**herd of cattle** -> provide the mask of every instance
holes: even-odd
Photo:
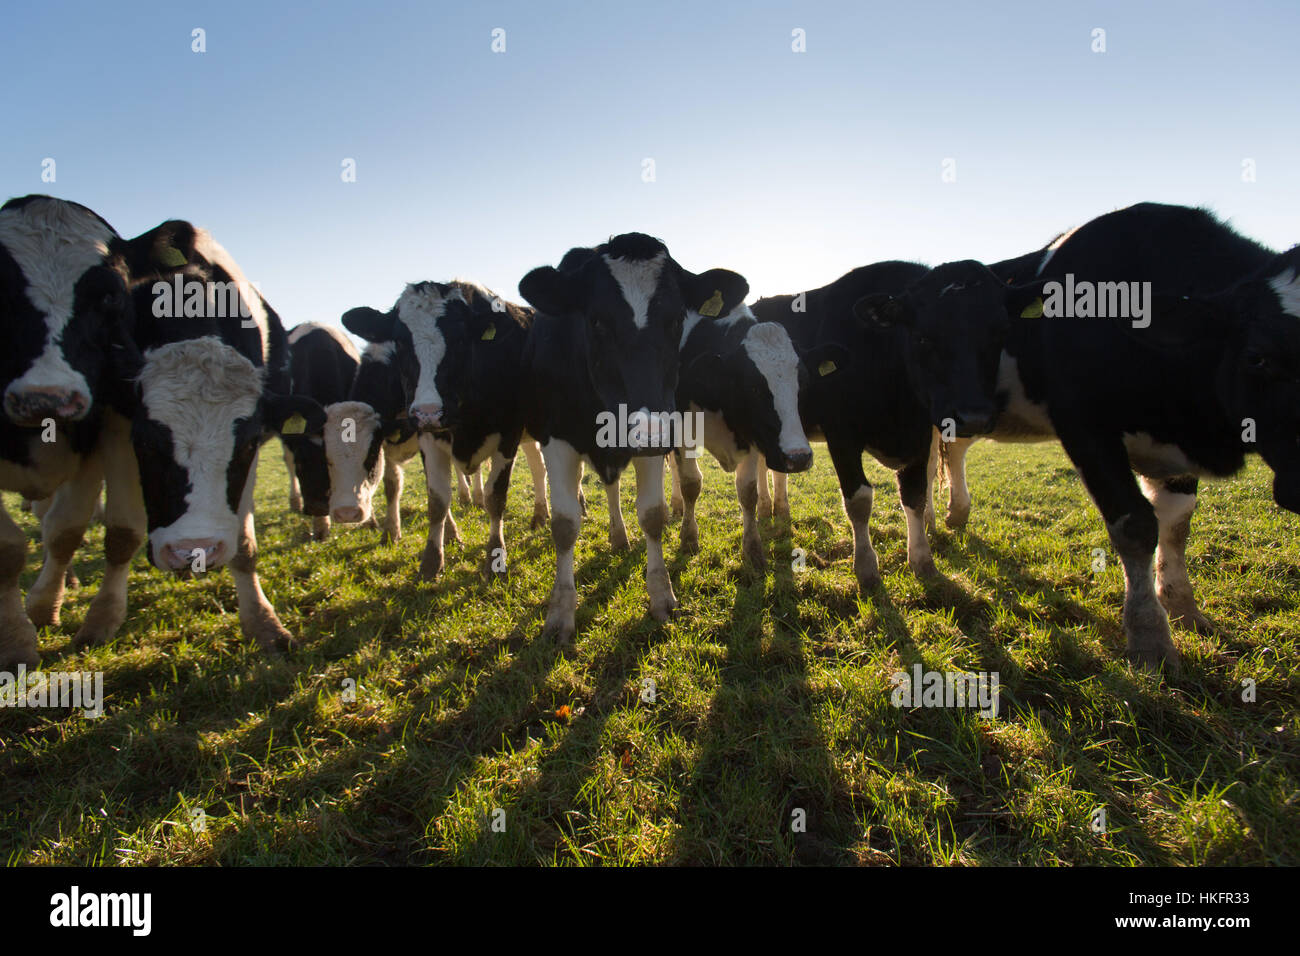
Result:
[[[673,467],[683,550],[697,549],[700,471],[673,428],[671,412],[702,415],[702,444],[737,481],[744,558],[761,569],[760,507],[772,508],[765,471],[774,471],[776,510],[788,512],[784,475],[811,467],[810,437],[824,439],[838,477],[854,541],[854,571],[863,590],[880,583],[868,526],[874,494],[861,465],[864,450],[896,472],[907,523],[907,562],[918,576],[937,575],[926,533],[933,528],[932,486],[940,462],[950,476],[949,526],[964,526],[972,504],[964,475],[964,452],[977,435],[1004,441],[1060,440],[1102,514],[1127,578],[1123,617],[1130,659],[1147,666],[1178,667],[1169,621],[1203,629],[1184,554],[1200,476],[1229,476],[1257,451],[1273,471],[1276,504],[1300,513],[1300,248],[1279,254],[1242,236],[1204,210],[1146,203],[1104,215],[1024,256],[990,265],[968,260],[934,267],[894,260],[861,267],[819,289],[745,303],[749,283],[732,270],[690,273],[657,238],[630,232],[531,271],[518,284],[527,308],[466,281],[413,283],[386,312],[362,306],[343,313],[343,326],[369,343],[362,353],[332,327],[308,323],[289,331],[225,250],[201,229],[174,219],[129,241],[79,203],[31,195],[0,206],[0,308],[10,344],[1,353],[0,488],[46,502],[41,523],[45,562],[23,605],[18,583],[27,550],[22,529],[0,508],[0,668],[39,664],[36,628],[57,623],[70,562],[105,487],[105,577],[73,642],[78,648],[111,639],[126,619],[128,566],[142,544],[155,567],[176,572],[232,568],[242,631],[268,649],[292,644],[257,580],[252,494],[260,446],[281,436],[291,477],[291,505],[314,517],[314,533],[327,535],[330,523],[374,523],[373,496],[382,477],[387,501],[384,536],[399,538],[402,464],[420,452],[428,490],[429,534],[419,571],[428,580],[440,575],[445,536],[459,536],[449,508],[455,467],[462,483],[490,463],[479,495],[491,522],[484,572],[505,570],[503,515],[515,453],[523,447],[535,485],[534,526],[550,521],[557,563],[543,635],[569,641],[575,629],[574,547],[583,513],[582,468],[589,465],[608,491],[611,545],[629,546],[617,501],[620,474],[634,466],[651,615],[663,621],[678,604],[663,558],[665,453]],[[1067,288],[1140,282],[1153,291],[1143,322],[1043,308],[1064,280]],[[628,424],[612,442],[607,422]]]

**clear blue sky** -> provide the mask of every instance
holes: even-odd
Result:
[[[790,292],[826,283],[854,266],[888,258],[993,260],[1025,252],[1097,214],[1143,199],[1210,205],[1258,240],[1283,248],[1300,240],[1299,4],[1294,3],[677,3],[317,3],[278,13],[270,3],[94,3],[6,4],[0,51],[5,94],[0,179],[5,195],[46,192],[88,204],[128,236],[173,217],[211,228],[289,324],[331,321],[355,305],[389,306],[408,280],[475,278],[511,299],[524,272],[620,231],[656,234],[693,271],[722,265],[745,273],[755,294]],[[207,53],[192,53],[191,29],[205,29]],[[357,182],[340,181],[343,159],[356,159]],[[506,30],[506,53],[491,52],[493,28]],[[57,182],[40,181],[45,157],[57,162]],[[1256,161],[1257,182],[1242,183],[1242,159]],[[806,53],[791,52],[793,29],[806,30]],[[956,183],[941,182],[942,161],[956,161]],[[656,182],[642,182],[644,158],[655,159]],[[1097,27],[1106,30],[1106,53],[1091,51]]]

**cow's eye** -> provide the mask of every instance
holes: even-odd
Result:
[[[1247,363],[1250,368],[1257,371],[1267,371],[1270,367],[1270,363],[1267,357],[1259,353],[1249,353],[1247,356]]]

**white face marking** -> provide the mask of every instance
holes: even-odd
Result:
[[[660,253],[649,260],[628,260],[601,256],[619,286],[624,299],[631,308],[635,327],[642,330],[648,325],[648,306],[658,286],[659,279],[665,260],[665,253]]]
[[[14,391],[35,387],[68,389],[90,397],[91,391],[83,375],[72,368],[63,356],[61,346],[62,335],[73,313],[75,283],[89,269],[104,262],[113,233],[103,222],[83,209],[57,200],[33,200],[17,210],[9,210],[0,217],[0,242],[14,259],[27,282],[26,295],[31,303],[44,317],[47,335],[43,351],[23,374],[7,387]]]
[[[1295,269],[1289,269],[1269,279],[1269,285],[1277,295],[1282,310],[1293,317],[1300,317],[1300,278]]]
[[[417,384],[411,406],[432,405],[442,407],[443,400],[436,387],[436,371],[446,355],[446,341],[437,323],[445,311],[447,302],[454,300],[464,301],[463,295],[456,289],[444,298],[436,286],[430,285],[422,289],[410,284],[397,302],[398,316],[410,331],[419,369]]]
[[[229,508],[227,471],[235,453],[234,421],[254,415],[262,392],[264,372],[237,351],[211,335],[164,345],[146,352],[140,379],[143,404],[149,418],[166,426],[171,432],[175,462],[186,469],[191,487],[185,499],[186,509],[181,518],[171,525],[155,529],[149,537],[158,566],[167,567],[161,553],[166,546],[179,541],[215,538],[226,543],[225,560],[233,557],[238,539],[238,516]],[[245,488],[252,485],[254,476],[250,471]]]
[[[747,355],[765,379],[780,423],[779,445],[783,453],[789,454],[806,452],[810,446],[801,424],[798,409],[799,384],[798,379],[799,359],[784,327],[776,323],[756,323],[746,335],[743,345]]]
[[[326,420],[324,431],[324,442],[330,482],[330,509],[356,507],[362,511],[361,521],[368,519],[371,511],[371,504],[381,470],[372,475],[366,470],[365,461],[375,434],[381,425],[381,417],[370,405],[362,402],[346,401],[325,406]],[[348,432],[353,441],[345,441],[345,424],[349,419],[353,423]]]
[[[222,268],[236,285],[240,298],[249,311],[249,318],[240,320],[258,329],[262,345],[262,358],[265,365],[269,360],[270,338],[269,319],[260,295],[244,275],[229,253],[204,229],[197,229],[194,238],[194,249],[207,261]]]

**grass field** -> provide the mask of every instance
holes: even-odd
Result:
[[[599,485],[585,479],[591,510],[577,546],[578,640],[566,650],[539,639],[554,564],[548,530],[530,531],[532,485],[520,460],[507,519],[510,579],[486,583],[476,574],[487,532],[483,512],[455,507],[465,544],[450,546],[445,576],[433,586],[415,580],[426,527],[418,459],[407,475],[405,538],[387,547],[371,529],[350,529],[321,544],[307,540],[307,519],[288,512],[284,469],[274,442],[263,452],[258,489],[260,567],[267,594],[304,647],[284,660],[269,659],[241,638],[229,572],[177,582],[135,560],[128,622],[115,644],[74,655],[68,645],[100,578],[103,528],[93,528],[75,566],[83,582],[65,607],[63,624],[41,634],[46,669],[104,671],[106,715],[95,720],[67,711],[0,710],[0,861],[72,864],[556,863],[735,864],[1298,864],[1300,859],[1300,519],[1272,506],[1268,471],[1257,461],[1237,480],[1205,486],[1188,556],[1191,575],[1218,637],[1176,631],[1183,676],[1165,683],[1123,663],[1122,576],[1098,516],[1058,447],[975,445],[968,459],[975,506],[967,532],[938,534],[935,559],[948,580],[925,586],[906,568],[904,526],[893,475],[867,460],[878,489],[873,526],[885,584],[875,595],[857,595],[846,519],[824,445],[811,473],[791,479],[792,523],[764,521],[770,571],[760,577],[741,564],[739,517],[730,478],[705,456],[700,555],[678,555],[676,522],[667,530],[665,551],[682,610],[662,628],[645,614],[644,549],[612,554]],[[890,675],[921,662],[927,670],[997,671],[1001,683],[1001,715],[989,721],[966,709],[892,707]],[[629,533],[637,539],[631,475],[623,484]],[[1093,574],[1093,548],[1106,549],[1107,569]],[[791,569],[793,547],[807,551],[806,570]],[[1091,826],[1096,808],[1105,809],[1105,832]],[[1255,701],[1242,700],[1245,679],[1255,681]]]

